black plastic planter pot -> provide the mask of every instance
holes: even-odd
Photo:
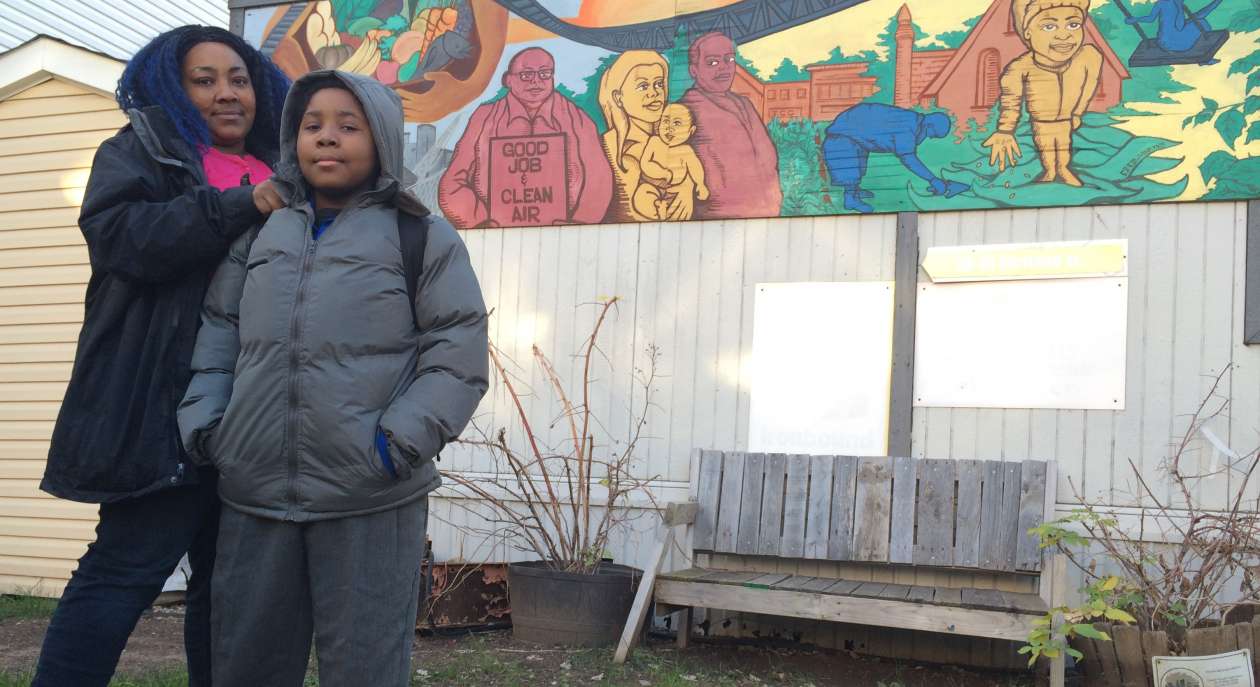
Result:
[[[628,616],[642,571],[626,566],[608,563],[602,565],[596,574],[589,575],[555,571],[542,561],[510,564],[508,572],[513,638],[529,642],[586,647],[606,646],[617,641]]]

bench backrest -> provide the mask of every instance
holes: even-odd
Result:
[[[692,545],[696,551],[822,560],[874,562],[1032,573],[1042,570],[1042,556],[1037,540],[1026,532],[1053,516],[1055,464],[1041,461],[1017,462],[838,456],[816,456],[700,451],[698,473],[692,487],[699,506]]]

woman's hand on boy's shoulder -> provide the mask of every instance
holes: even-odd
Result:
[[[259,212],[265,216],[269,215],[274,211],[286,207],[286,203],[279,191],[275,183],[269,179],[258,184],[253,187],[253,200]]]

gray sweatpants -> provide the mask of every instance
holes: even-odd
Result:
[[[321,687],[405,687],[409,682],[428,509],[427,497],[405,506],[375,514],[308,523],[293,523],[253,517],[223,505],[212,591],[212,668],[215,687],[300,687],[303,682],[314,634]]]

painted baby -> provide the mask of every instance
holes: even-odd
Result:
[[[669,219],[668,210],[673,197],[684,194],[703,201],[709,199],[710,193],[705,183],[704,170],[694,150],[688,143],[696,130],[691,113],[686,106],[675,103],[665,108],[657,127],[657,133],[648,140],[641,161],[643,179],[633,196],[632,203],[635,210],[645,216],[662,220]],[[685,220],[691,216],[671,218]]]

